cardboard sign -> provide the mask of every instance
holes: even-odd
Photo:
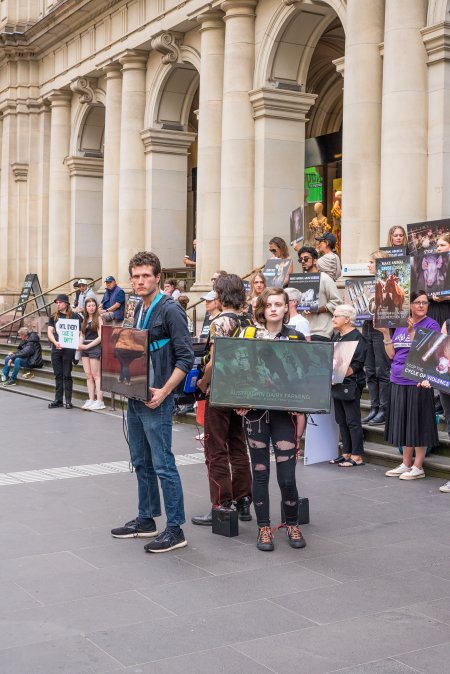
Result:
[[[345,279],[345,303],[353,306],[356,311],[358,321],[372,319],[374,311],[375,281],[375,276],[363,278],[357,280],[353,279]]]
[[[291,245],[304,239],[304,206],[302,205],[296,209],[291,212],[290,217],[290,233]]]
[[[426,254],[436,252],[437,242],[440,237],[445,234],[450,232],[450,219],[446,219],[409,224],[407,225],[408,239],[408,254],[414,255],[419,254]]]
[[[148,387],[153,384],[150,367],[149,348],[149,331],[132,328],[117,327],[104,325],[102,329],[101,386],[102,390],[138,400],[147,401],[149,397]]]
[[[406,255],[407,254],[407,250],[406,246],[404,247],[389,246],[387,247],[380,247],[380,251],[382,251],[386,253],[388,257],[402,257]]]
[[[417,327],[414,337],[403,372],[404,377],[413,381],[420,382],[426,379],[435,388],[446,393],[450,393],[450,336],[431,330]]]
[[[278,258],[271,258],[266,261],[263,272],[268,287],[279,287],[283,288],[287,277],[292,260],[289,258],[284,259]]]
[[[59,342],[63,348],[65,348],[77,350],[79,346],[80,330],[78,320],[63,318],[58,318],[55,326]]]
[[[374,324],[375,328],[407,327],[410,310],[410,285],[411,267],[410,256],[393,258],[376,259],[375,299],[374,297]]]
[[[289,282],[289,286],[298,290],[301,294],[297,306],[297,311],[307,311],[317,313],[319,308],[320,275],[320,273],[306,273],[304,274],[291,274]]]
[[[440,297],[445,297],[450,295],[450,261],[448,252],[442,253],[432,253],[414,256],[411,261],[411,292],[418,290],[424,290],[429,295],[436,295]]]
[[[349,367],[358,344],[358,341],[343,341],[341,342],[334,342],[333,368],[332,381],[332,385],[342,383]]]
[[[339,440],[339,427],[335,420],[333,401],[331,401],[331,410],[330,414],[316,415],[312,414],[308,415],[306,430],[304,456],[304,465],[309,465],[332,460],[339,454],[338,448]]]

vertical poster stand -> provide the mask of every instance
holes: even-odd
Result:
[[[48,308],[46,307],[39,279],[37,274],[30,273],[26,275],[14,315],[10,328],[7,342],[11,344],[12,340],[11,336],[14,330],[16,333],[15,341],[17,337],[17,332],[20,327],[22,327],[23,317],[27,311],[27,304],[32,296],[33,296],[39,315],[49,315]],[[20,321],[17,330],[15,326],[16,321]]]

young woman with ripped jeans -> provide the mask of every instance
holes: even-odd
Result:
[[[305,415],[294,414],[284,411],[238,409],[237,413],[244,417],[244,430],[251,457],[253,480],[253,503],[257,519],[258,529],[257,548],[262,551],[271,551],[275,548],[270,523],[269,482],[270,472],[270,441],[272,440],[275,456],[277,477],[285,513],[287,535],[290,546],[294,548],[304,548],[306,544],[298,523],[298,496],[295,472],[298,441],[304,431],[305,423]],[[289,300],[284,290],[280,288],[267,288],[258,297],[254,311],[255,320],[257,324],[254,338],[281,340],[291,338],[305,340],[304,335],[287,326],[289,319]]]

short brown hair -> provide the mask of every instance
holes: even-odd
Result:
[[[236,310],[239,310],[243,308],[246,302],[245,288],[241,278],[235,274],[228,274],[228,275],[218,277],[215,282],[214,288],[217,294],[217,298],[222,305],[226,307],[230,307]]]
[[[136,267],[151,266],[153,271],[154,277],[161,273],[161,264],[159,258],[153,253],[149,251],[142,251],[135,254],[131,259],[129,263],[129,272],[130,278],[132,275],[132,269]]]
[[[266,321],[264,314],[267,304],[268,297],[272,295],[278,295],[283,296],[287,307],[289,304],[289,298],[284,289],[276,287],[270,287],[263,290],[263,292],[258,297],[254,309],[254,317],[257,323],[265,325]],[[283,323],[286,324],[290,321],[289,312],[286,312],[283,318]]]

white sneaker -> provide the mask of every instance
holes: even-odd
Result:
[[[450,481],[444,485],[439,488],[440,491],[446,493],[450,493]]]
[[[401,465],[396,468],[389,470],[385,472],[385,476],[394,477],[399,477],[406,472],[410,471],[411,467],[406,466],[403,462]]]
[[[412,480],[416,479],[425,478],[425,475],[424,470],[413,465],[411,469],[404,473],[400,475],[400,479],[405,480]]]
[[[106,407],[103,401],[99,401],[97,400],[92,403],[89,408],[91,410],[101,410],[106,408]]]
[[[82,409],[89,410],[87,409],[91,409],[92,405],[96,402],[93,400],[88,399],[82,406]]]
[[[195,437],[196,440],[200,441],[204,439],[204,432],[197,434]]]

